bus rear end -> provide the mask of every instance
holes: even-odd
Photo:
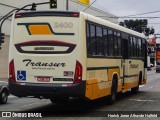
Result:
[[[62,97],[77,96],[83,96],[85,93],[85,84],[82,79],[82,73],[83,65],[80,59],[78,59],[77,55],[82,53],[77,53],[79,49],[79,31],[80,13],[76,12],[55,12],[48,11],[44,12],[32,12],[18,13],[14,15],[12,26],[11,40],[10,44],[9,63],[9,88],[12,94],[19,97],[23,97],[32,96],[37,98],[41,97],[46,98]]]

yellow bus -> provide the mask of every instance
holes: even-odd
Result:
[[[42,98],[49,99],[53,102],[63,102],[69,100],[70,97],[78,97],[85,98],[89,100],[92,100],[107,96],[109,97],[109,103],[112,104],[116,101],[116,96],[119,91],[123,93],[130,89],[134,93],[138,93],[139,86],[146,83],[147,60],[146,51],[146,42],[145,37],[141,34],[118,25],[91,15],[81,12],[51,11],[36,11],[34,12],[23,12],[14,14],[12,22],[9,56],[9,88],[12,94],[19,97],[24,97],[31,96],[37,98]]]

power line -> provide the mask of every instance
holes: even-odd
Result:
[[[150,24],[160,24],[160,23],[147,23]],[[120,23],[119,21],[118,24]]]
[[[96,0],[92,2],[83,12],[87,10],[90,6],[94,4],[97,0]]]
[[[95,7],[97,8],[97,6],[99,10],[100,9],[109,13],[111,13],[108,9],[97,2],[96,3]]]
[[[156,10],[158,11],[154,11],[142,13],[132,15],[122,16],[120,17],[127,17],[140,15],[150,14],[160,12],[160,10]]]
[[[13,8],[18,8],[10,5],[9,5],[2,3],[0,3],[0,5],[1,5]]]
[[[119,16],[122,17],[128,17],[140,15],[151,14],[155,13],[160,12],[160,10],[158,10],[156,11],[147,12],[136,14],[129,15],[123,16]],[[97,2],[97,4],[98,4],[98,3]],[[100,5],[100,4],[99,3],[99,5]],[[102,6],[101,5],[101,7],[102,7]]]
[[[146,18],[151,19],[160,18],[159,16],[155,16],[151,17],[147,16],[143,17],[114,17],[102,16],[95,16],[98,17],[102,17],[115,18]]]
[[[152,17],[146,16],[144,17],[117,17],[120,18],[160,18],[159,16],[154,16]],[[109,16],[96,16],[99,17],[107,17]],[[108,17],[110,18],[114,18],[115,17]]]
[[[160,24],[160,23],[147,23],[150,24]]]

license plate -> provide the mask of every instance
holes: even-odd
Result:
[[[37,77],[37,81],[40,82],[50,82],[50,77]]]

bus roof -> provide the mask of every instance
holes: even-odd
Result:
[[[15,18],[30,17],[45,16],[56,16],[71,17],[79,17],[79,12],[75,12],[74,10],[74,12],[70,11],[31,11],[27,12],[20,12],[16,13]],[[76,14],[78,15],[75,15]]]
[[[98,17],[92,16],[94,15],[87,14],[83,12],[80,13],[82,14],[86,14],[87,18],[87,20],[92,21],[90,22],[94,22],[98,24],[101,23],[101,25],[103,25],[113,29],[118,30],[122,32],[134,35],[138,37],[145,38],[145,35],[141,33],[135,31],[121,26],[117,24],[111,22]]]
[[[130,34],[134,35],[138,37],[145,38],[145,36],[141,33],[135,31],[121,26],[117,24],[110,22],[101,18],[97,17],[94,16],[83,12],[67,11],[34,11],[30,12],[22,12],[16,13],[15,17],[18,18],[21,17],[19,18],[24,17],[28,17],[43,16],[56,16],[71,17],[79,17],[79,14],[85,16],[86,19],[90,21],[94,22],[98,24],[98,23],[102,23],[100,24],[103,25],[113,29],[117,30]],[[17,17],[16,16],[17,14]]]

